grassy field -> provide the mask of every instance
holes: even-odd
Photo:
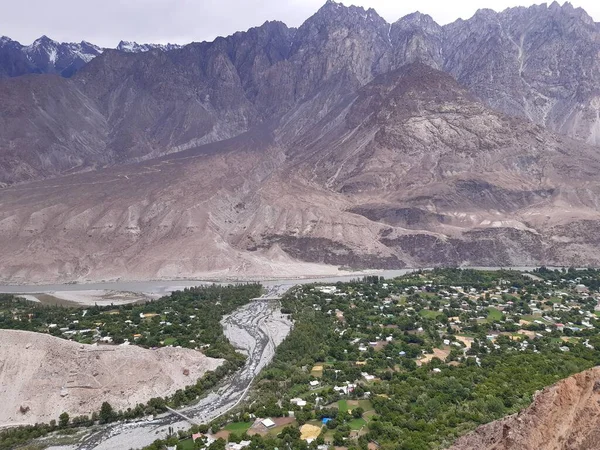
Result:
[[[488,312],[487,319],[489,321],[501,321],[502,319],[503,313],[499,310],[495,308],[488,308]]]
[[[538,314],[534,315],[530,315],[522,316],[521,319],[524,320],[531,322],[535,321],[533,320],[538,320],[542,318],[542,316],[541,314]]]
[[[372,410],[374,409],[370,400],[359,400],[358,403],[360,407],[362,407],[365,412]]]
[[[251,426],[253,422],[232,422],[234,423],[227,424],[224,428],[224,430],[232,432],[238,434],[246,432]]]
[[[351,430],[353,430],[357,431],[361,429],[367,424],[366,420],[362,418],[358,418],[348,422],[348,426],[349,425]]]
[[[193,450],[194,448],[194,442],[190,439],[186,439],[188,440],[181,441],[177,444],[177,448],[183,450]]]
[[[297,422],[292,422],[292,423],[275,427],[270,429],[269,430],[267,434],[270,436],[276,436],[282,432],[286,427],[298,427]]]
[[[324,439],[326,443],[332,443],[333,441],[333,436],[335,432],[334,430],[328,430],[324,435]]]
[[[429,319],[434,319],[441,314],[439,311],[433,311],[424,309],[419,312],[419,314],[423,317]]]
[[[347,401],[343,399],[338,401],[338,409],[341,411],[347,411],[349,410],[349,406]]]
[[[178,340],[172,337],[169,337],[164,339],[164,345],[174,345],[177,341]]]

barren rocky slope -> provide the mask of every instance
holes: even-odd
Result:
[[[455,450],[469,450],[473,449],[488,450],[586,450],[600,448],[600,368],[594,368],[566,379],[538,393],[530,407],[515,415],[481,426],[471,433],[459,439],[450,449]]]
[[[15,282],[187,277],[314,274],[334,270],[336,265],[357,268],[393,268],[463,264],[484,266],[598,264],[599,192],[600,155],[594,147],[553,134],[530,122],[511,118],[487,109],[450,76],[422,64],[414,64],[378,77],[359,90],[324,108],[331,91],[326,91],[277,120],[230,140],[199,147],[154,160],[9,187],[0,191],[0,243],[6,254],[0,263],[0,278]]]
[[[161,397],[174,394],[178,389],[193,383],[208,370],[213,370],[221,364],[222,360],[209,358],[194,350],[169,348],[147,350],[133,346],[96,346],[84,345],[43,334],[22,331],[0,330],[0,425],[41,423],[56,420],[61,413],[66,411],[72,416],[92,413],[99,410],[102,402],[107,401],[117,410],[133,407],[154,397]],[[188,369],[189,375],[184,375],[184,369]]]

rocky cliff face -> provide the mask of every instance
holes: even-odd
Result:
[[[11,76],[29,72],[49,72],[75,76],[47,100],[58,105],[53,112],[58,121],[68,122],[74,108],[58,98],[68,88],[82,93],[82,103],[76,110],[91,107],[90,116],[101,116],[107,125],[104,163],[112,164],[150,158],[226,139],[294,111],[293,121],[301,128],[322,118],[341,99],[381,75],[416,60],[447,72],[493,109],[543,125],[552,130],[594,145],[600,144],[600,95],[596,87],[600,84],[600,28],[583,10],[574,8],[568,3],[509,9],[500,13],[482,9],[471,18],[440,27],[428,16],[416,12],[389,25],[375,11],[328,2],[296,31],[278,22],[268,22],[259,27],[208,43],[195,43],[182,48],[120,43],[121,52],[105,51],[89,44],[60,44],[43,37],[27,48],[4,37],[0,46],[0,74]],[[28,165],[27,170],[7,171],[0,182],[11,182],[54,175],[71,169],[94,167],[97,161],[89,158],[72,142],[62,141],[26,118],[35,112],[24,107],[11,113],[10,119],[21,124],[23,137],[17,149],[14,142],[0,142],[0,153],[24,159],[12,166]],[[61,146],[73,165],[55,164],[32,148]],[[1,81],[0,92],[12,88],[16,85]],[[43,76],[37,82],[48,83]]]
[[[575,9],[568,1],[561,7],[556,1],[549,6],[545,5],[510,9],[498,14],[489,10],[481,10],[469,21],[459,21],[444,27],[444,68],[491,106],[509,114],[522,116],[556,131],[596,145],[600,144],[598,110],[600,103],[597,90],[600,74],[600,61],[597,56],[600,49],[600,28],[582,8]]]
[[[598,428],[600,421],[600,368],[594,368],[566,379],[538,393],[531,406],[520,413],[480,427],[472,433],[458,440],[450,449],[455,450],[469,450],[473,449],[490,450],[535,450],[539,449],[556,450],[584,450],[600,448],[600,432]]]

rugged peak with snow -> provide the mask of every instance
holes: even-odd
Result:
[[[106,50],[85,40],[78,43],[65,43],[54,40],[43,34],[30,45],[24,45],[6,36],[0,37],[0,77],[13,77],[31,73],[43,73],[58,74],[65,77],[70,77],[86,64]],[[153,49],[167,51],[182,48],[178,44],[140,44],[133,42],[121,41],[116,49],[128,53],[135,53],[146,52]]]
[[[152,50],[156,50],[167,51],[179,49],[182,47],[181,45],[168,43],[169,44],[140,44],[136,42],[121,40],[116,48],[117,50],[129,53],[135,53],[146,52]]]

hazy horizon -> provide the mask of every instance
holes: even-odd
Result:
[[[62,42],[78,42],[84,40],[105,47],[114,47],[122,40],[143,43],[170,43],[185,44],[196,41],[210,41],[219,36],[225,36],[263,24],[266,20],[279,20],[291,27],[298,27],[324,4],[325,0],[202,0],[180,0],[176,9],[169,0],[130,0],[125,4],[116,0],[88,0],[83,8],[77,0],[30,0],[5,7],[0,20],[0,35],[5,35],[26,45],[43,35]],[[463,1],[449,9],[446,2],[439,0],[422,0],[418,11],[431,16],[442,25],[460,19],[469,19],[478,9],[487,8],[498,11],[517,6],[529,6],[543,3],[512,0],[492,0],[484,2],[469,0]],[[373,8],[390,23],[416,11],[412,5],[386,0],[343,0],[341,3]],[[574,7],[582,7],[595,21],[600,15],[600,2],[589,0],[570,1]]]

